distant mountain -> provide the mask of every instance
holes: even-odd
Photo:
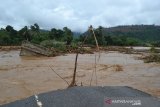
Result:
[[[77,32],[73,32],[73,36],[76,38],[77,38],[83,33]]]
[[[38,30],[41,32],[49,32],[49,30],[43,29]]]
[[[74,37],[77,38],[83,33],[77,32],[72,32]],[[41,29],[40,28],[40,32],[49,32],[49,30]]]
[[[143,41],[155,41],[160,40],[160,26],[150,25],[132,25],[130,26],[120,26],[108,28],[104,28],[102,29],[104,37],[105,36],[124,36],[131,37],[139,39]]]
[[[160,26],[154,25],[126,25],[124,26],[120,26],[105,28],[102,27],[102,32],[103,36],[122,36],[135,38],[143,41],[155,41],[160,40]],[[86,32],[82,35],[86,35],[88,33]],[[95,29],[96,30],[99,28]]]

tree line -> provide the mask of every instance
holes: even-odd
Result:
[[[14,29],[11,25],[7,25],[6,28],[1,28],[0,31],[0,45],[21,45],[22,41],[26,40],[31,42],[34,43],[39,44],[43,41],[48,40],[54,40],[64,42],[66,42],[67,45],[70,45],[73,39],[73,34],[71,30],[67,27],[62,28],[64,29],[60,29],[52,28],[49,32],[48,30],[44,30],[40,29],[39,25],[36,23],[33,25],[32,25],[29,27],[26,26],[17,31],[17,30]]]
[[[49,30],[40,29],[39,25],[36,23],[29,27],[25,26],[19,30],[18,31],[14,29],[11,25],[7,25],[5,28],[1,28],[0,31],[0,45],[5,45],[3,46],[10,45],[21,45],[22,41],[27,40],[33,43],[39,44],[43,44],[45,46],[49,46],[51,47],[53,43],[63,43],[66,45],[70,45],[77,44],[84,41],[85,38],[87,37],[85,44],[91,45],[95,45],[95,41],[93,37],[93,33],[89,31],[87,31],[79,36],[79,35],[74,36],[74,32],[70,31],[72,30],[67,27],[62,28],[64,29],[59,29],[53,28]],[[125,46],[146,46],[151,45],[156,46],[160,46],[160,26],[150,25],[133,25],[129,26],[121,26],[106,28],[99,26],[98,28],[94,29],[95,34],[97,38],[99,45],[104,46],[112,45]]]

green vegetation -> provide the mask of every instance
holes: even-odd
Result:
[[[19,30],[20,31],[15,30],[12,26],[8,25],[7,24],[6,28],[1,28],[0,31],[0,44],[1,46],[5,46],[10,45],[10,46],[15,45],[21,45],[21,41],[27,40],[33,43],[40,44],[47,47],[57,47],[60,45],[59,49],[60,48],[61,48],[65,50],[66,46],[66,45],[70,45],[73,48],[77,48],[77,44],[83,42],[87,35],[87,38],[85,42],[85,44],[90,45],[95,45],[95,41],[93,37],[93,33],[89,31],[86,32],[82,34],[72,32],[69,28],[65,27],[63,29],[59,29],[53,28],[50,30],[44,30],[40,29],[39,25],[35,23],[35,24],[28,27],[26,26]],[[150,25],[134,25],[130,26],[120,26],[108,28],[105,28],[101,26],[94,30],[96,36],[99,44],[101,46],[109,46],[107,45],[116,46],[151,46],[160,47],[160,26]]]
[[[106,45],[123,46],[146,46],[151,45],[159,47],[160,45],[160,26],[150,25],[134,25],[130,26],[120,26],[108,28],[104,28],[100,26],[100,27],[94,30],[97,37],[98,37],[98,41],[100,44],[101,45]],[[88,36],[88,39],[87,44],[94,44],[94,38],[91,38],[92,34],[91,35],[89,31],[87,31],[80,37],[82,41],[85,37],[86,36]]]
[[[21,29],[18,31],[15,30],[12,26],[8,25],[5,29],[1,28],[0,33],[0,45],[3,46],[21,45],[21,42],[25,40],[32,42],[32,43],[41,44],[47,47],[55,46],[62,44],[59,42],[65,42],[66,45],[71,45],[73,38],[73,34],[71,30],[69,28],[65,27],[62,29],[64,30],[52,28],[50,31],[46,30],[44,30],[40,29],[39,25],[35,23],[36,24],[32,25],[29,27],[26,26]],[[55,42],[56,41],[58,42]],[[56,43],[53,43],[54,42]],[[63,44],[64,46],[64,43]]]
[[[62,50],[60,51],[64,52],[66,51],[66,46],[64,42],[60,42],[55,40],[45,40],[41,42],[40,45],[41,45],[48,48],[53,48],[58,50]]]

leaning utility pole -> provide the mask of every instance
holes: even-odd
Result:
[[[76,83],[76,79],[75,81],[76,77],[77,63],[78,55],[80,50],[78,48],[77,51],[75,60],[75,64],[73,76],[72,81],[68,87],[68,88],[72,87],[77,86]],[[92,25],[90,25],[89,30],[89,31],[93,31],[91,32],[93,33],[96,44],[96,46],[99,52],[99,48],[96,36],[93,29]],[[81,49],[82,48],[84,43],[86,39],[85,39],[82,44],[80,48]],[[95,69],[96,69],[96,68],[95,67]]]
[[[95,33],[93,29],[92,25],[90,25],[89,30],[92,31],[96,44],[96,46],[99,52],[99,48],[96,36],[95,37]]]

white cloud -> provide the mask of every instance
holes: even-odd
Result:
[[[94,27],[98,27],[99,25],[106,26],[114,26],[124,24],[122,25],[129,24],[160,24],[160,20],[159,22],[160,16],[160,1],[158,0],[153,0],[155,1],[149,0],[103,0],[84,0],[86,1],[78,0],[3,0],[3,3],[1,0],[0,9],[0,27],[4,27],[9,24],[10,25],[14,26],[14,28],[18,29],[26,25],[28,25],[28,26],[32,24],[37,23],[43,28],[47,29],[51,29],[53,27],[60,28],[64,28],[62,27],[67,26],[73,30],[80,31],[85,31],[91,23]]]

